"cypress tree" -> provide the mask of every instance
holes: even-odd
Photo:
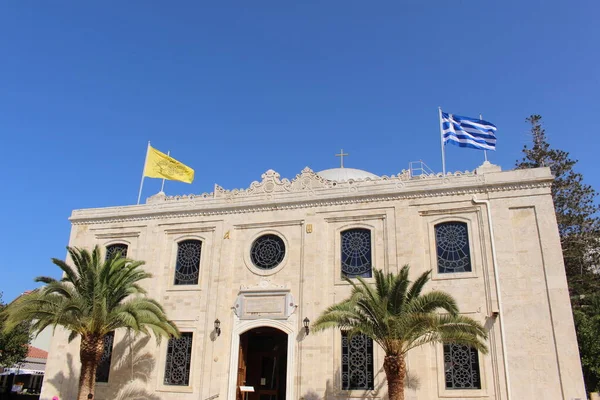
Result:
[[[543,167],[549,167],[555,179],[552,189],[552,194],[558,225],[567,277],[571,296],[575,301],[582,295],[590,295],[600,290],[600,276],[599,272],[600,262],[600,220],[597,215],[600,208],[596,202],[597,193],[591,186],[584,183],[582,174],[573,170],[578,160],[571,159],[568,152],[550,147],[542,124],[540,115],[532,115],[525,120],[530,123],[533,142],[531,147],[525,145],[523,149],[524,157],[516,163],[516,169]]]

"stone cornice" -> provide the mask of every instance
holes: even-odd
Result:
[[[471,172],[448,174],[444,177],[440,174],[411,178],[407,172],[373,179],[353,180],[338,182],[325,180],[308,168],[306,168],[291,181],[285,179],[281,180],[279,174],[272,170],[263,173],[261,182],[253,182],[248,189],[225,190],[216,184],[214,192],[197,195],[176,196],[168,197],[163,194],[158,194],[149,198],[146,204],[141,205],[75,210],[70,219],[74,225],[128,222],[157,219],[214,216],[268,211],[344,205],[410,199],[465,195],[506,191],[527,190],[550,187],[553,179],[548,169],[517,170],[513,171],[481,173]]]

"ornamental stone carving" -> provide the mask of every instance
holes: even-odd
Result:
[[[253,182],[248,188],[227,190],[216,184],[214,192],[197,195],[166,196],[163,192],[149,198],[146,204],[87,210],[74,210],[70,220],[75,225],[120,222],[142,221],[154,219],[213,216],[279,210],[284,210],[411,199],[466,195],[519,190],[537,190],[548,191],[552,185],[553,179],[548,169],[520,170],[501,172],[497,166],[486,165],[472,173],[468,171],[455,173],[422,175],[412,177],[408,171],[403,171],[396,175],[341,181],[332,181],[323,178],[307,167],[291,180],[281,178],[275,170],[269,170],[262,174],[262,180]]]

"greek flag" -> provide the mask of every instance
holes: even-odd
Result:
[[[496,138],[495,134],[497,127],[493,124],[484,120],[450,114],[441,112],[442,124],[442,135],[444,144],[449,142],[460,147],[465,147],[486,150],[495,150],[496,144]]]

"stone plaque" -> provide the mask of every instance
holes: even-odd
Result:
[[[248,317],[252,316],[257,317],[265,317],[278,318],[284,317],[285,311],[285,295],[270,295],[265,296],[246,296],[244,300],[243,317]]]
[[[250,288],[246,287],[242,288],[234,306],[234,313],[241,319],[258,319],[262,318],[275,319],[287,319],[296,308],[295,303],[289,289],[263,282],[258,286]]]

